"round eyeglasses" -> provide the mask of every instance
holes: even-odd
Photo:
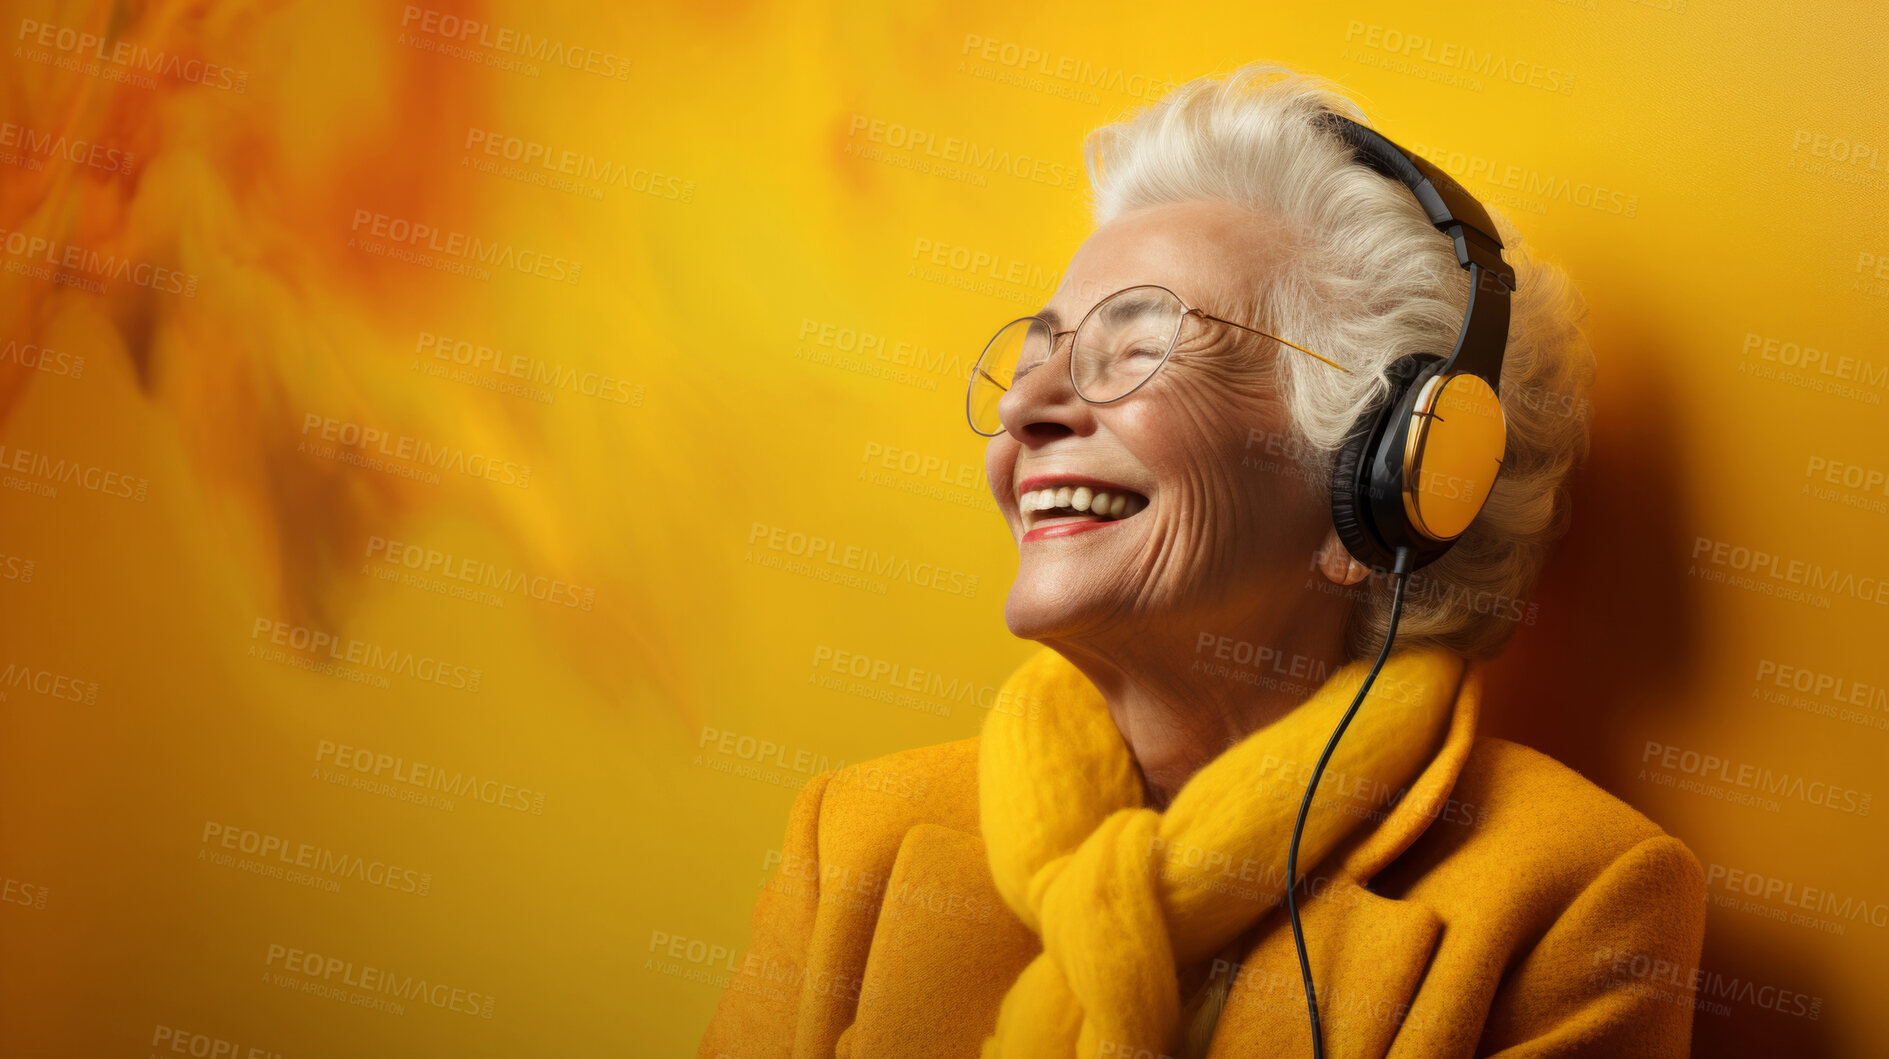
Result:
[[[990,438],[1004,431],[998,408],[1002,397],[1031,371],[1047,363],[1062,336],[1073,335],[1070,360],[1071,381],[1077,395],[1090,404],[1107,404],[1123,399],[1144,385],[1170,357],[1187,316],[1196,316],[1270,338],[1344,371],[1349,370],[1328,358],[1275,335],[1188,307],[1175,293],[1159,285],[1137,285],[1112,294],[1092,307],[1072,331],[1056,332],[1043,316],[1022,317],[1001,327],[985,347],[973,370],[967,393],[967,417],[976,433]]]

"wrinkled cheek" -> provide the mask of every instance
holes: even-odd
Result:
[[[1163,447],[1171,460],[1177,456],[1182,462],[1171,470],[1184,472],[1188,466],[1206,467],[1223,458],[1228,445],[1238,445],[1251,430],[1264,428],[1278,420],[1281,410],[1277,400],[1244,391],[1224,373],[1177,375],[1163,395],[1161,434],[1172,441]]]
[[[1174,396],[1175,422],[1187,424],[1185,432],[1175,432],[1162,452],[1162,480],[1188,482],[1199,495],[1189,498],[1198,507],[1236,533],[1249,533],[1270,517],[1274,521],[1293,503],[1292,495],[1303,491],[1303,483],[1289,474],[1271,470],[1288,462],[1278,454],[1290,432],[1287,411],[1277,398],[1245,395],[1190,378]]]
[[[1163,494],[1163,504],[1141,516],[1151,521],[1142,528],[1144,536],[1135,574],[1135,594],[1157,608],[1171,607],[1197,597],[1212,573],[1212,533],[1200,515],[1201,505],[1194,499]]]
[[[1264,544],[1276,530],[1277,511],[1269,517],[1262,496],[1232,472],[1205,461],[1191,464],[1191,469],[1167,479],[1158,503],[1141,517],[1152,519],[1144,529],[1141,597],[1156,609],[1216,606],[1266,579],[1265,565],[1275,560],[1274,549]],[[1203,459],[1218,459],[1218,451]]]

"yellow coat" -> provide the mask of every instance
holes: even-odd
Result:
[[[1435,816],[1418,809],[1432,799],[1406,796],[1335,857],[1365,886],[1335,889],[1301,906],[1330,1059],[1373,1057],[1567,1056],[1685,1057],[1706,911],[1703,872],[1689,849],[1636,811],[1553,759],[1513,743],[1474,735],[1483,665],[1470,663],[1445,743],[1411,789],[1448,795]],[[889,756],[820,775],[795,799],[778,868],[753,910],[751,948],[737,964],[698,1051],[699,1059],[972,1058],[996,1025],[999,1003],[1041,943],[998,896],[980,836],[977,737]],[[1208,1058],[1312,1054],[1295,948],[1282,904],[1241,939],[1242,956]],[[1183,978],[1189,992],[1208,976],[1205,964]]]

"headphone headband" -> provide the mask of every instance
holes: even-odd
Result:
[[[1506,342],[1510,315],[1509,294],[1517,288],[1513,268],[1502,258],[1503,245],[1485,208],[1448,174],[1374,130],[1334,112],[1325,111],[1322,118],[1356,153],[1360,163],[1405,185],[1417,199],[1432,224],[1452,239],[1459,264],[1471,273],[1471,290],[1458,342],[1439,373],[1464,372],[1480,376],[1499,394],[1502,352]]]

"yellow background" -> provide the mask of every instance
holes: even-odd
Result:
[[[1883,794],[1886,611],[1864,588],[1783,599],[1781,578],[1710,562],[1717,541],[1864,579],[1889,576],[1884,491],[1824,483],[1812,466],[1883,471],[1889,290],[1889,124],[1881,110],[1887,17],[1859,6],[1608,0],[1448,4],[1019,6],[1011,3],[456,7],[428,4],[8,5],[0,119],[15,129],[0,170],[0,445],[0,667],[0,1051],[21,1055],[141,1055],[194,1034],[278,1055],[692,1055],[780,840],[794,789],[817,771],[976,732],[978,699],[1030,652],[1001,622],[1014,551],[980,482],[981,445],[962,422],[962,371],[994,324],[1034,309],[1085,232],[1081,136],[1172,82],[1271,58],[1347,85],[1386,134],[1439,159],[1578,280],[1601,365],[1594,450],[1576,485],[1576,520],[1490,690],[1488,729],[1554,753],[1681,836],[1717,875],[1706,943],[1707,973],[1817,1000],[1814,1020],[1741,998],[1696,1016],[1696,1055],[1868,1055],[1889,1049],[1880,978],[1889,946],[1882,818],[1788,799],[1767,808],[1685,789],[1647,745]],[[492,999],[489,1018],[411,997],[398,1014],[307,991],[289,950],[381,972]],[[209,827],[322,847],[428,879],[425,895],[333,873],[298,880],[244,869]],[[472,777],[490,797],[330,783],[331,742]],[[844,585],[791,567],[774,529],[904,561],[913,574]],[[1785,903],[1734,893],[1730,871],[1826,890],[1866,912],[1839,933],[1771,918]],[[297,628],[469,681],[304,668],[318,653],[271,645]],[[1849,717],[1828,696],[1769,702],[1766,662],[1866,686]],[[955,703],[833,672],[856,656],[973,688]],[[468,596],[438,573],[409,580],[382,540],[514,583]],[[486,143],[578,160],[563,186],[495,165]],[[449,270],[373,251],[404,223],[436,230]],[[477,239],[516,265],[465,276],[452,239]],[[436,355],[484,345],[526,379]],[[378,465],[321,434],[391,438]],[[959,140],[1011,164],[940,166]],[[1470,70],[1469,52],[1521,73],[1518,82]],[[488,27],[455,44],[449,15]],[[447,463],[434,481],[402,444]]]

